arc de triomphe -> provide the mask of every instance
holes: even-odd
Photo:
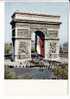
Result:
[[[44,47],[43,45],[44,48],[41,47],[41,52],[44,53],[44,57],[42,58],[47,59],[55,59],[55,60],[59,58],[59,39],[58,35],[60,26],[61,23],[59,19],[60,19],[60,16],[50,15],[46,14],[32,13],[18,12],[20,11],[16,12],[12,15],[12,19],[11,23],[12,27],[12,34],[13,50],[13,57],[14,61],[18,61],[29,60],[31,59],[31,39],[32,39],[31,37],[32,33],[37,32],[38,32],[37,34],[43,33],[44,35],[44,41],[43,43]]]

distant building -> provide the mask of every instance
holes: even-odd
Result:
[[[63,51],[64,57],[68,58],[68,43],[64,43],[63,46]]]
[[[67,42],[62,45],[64,46],[60,46],[60,52],[59,50],[60,54],[60,57],[68,58],[68,42]]]

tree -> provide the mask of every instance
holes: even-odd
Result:
[[[54,71],[54,75],[58,78],[56,79],[68,79],[68,65],[64,65],[62,66],[56,66],[56,68],[54,68],[53,73]]]
[[[12,44],[10,43],[5,43],[5,55],[11,54],[12,52]]]
[[[9,67],[5,65],[5,77],[4,75],[5,79],[16,79],[16,75],[14,71]]]

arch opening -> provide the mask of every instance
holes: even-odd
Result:
[[[32,33],[31,42],[31,56],[32,58],[37,57],[44,58],[45,56],[45,36],[43,32],[39,31],[34,31],[36,32]]]

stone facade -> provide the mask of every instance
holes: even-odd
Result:
[[[55,59],[59,58],[59,40],[58,35],[59,29],[61,22],[59,22],[60,16],[49,15],[45,14],[29,13],[19,12],[15,12],[12,16],[12,22],[11,20],[12,30],[12,34],[13,50],[13,59],[16,61],[30,60],[31,58],[31,37],[32,33],[36,31],[40,31],[44,33],[45,37],[45,57],[43,58],[48,59]]]

